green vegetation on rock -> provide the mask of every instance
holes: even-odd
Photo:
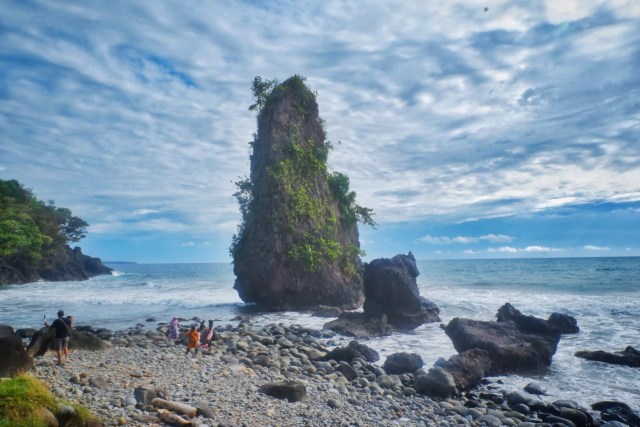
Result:
[[[45,383],[31,376],[24,374],[0,381],[0,427],[47,427],[49,423],[47,417],[55,416],[58,411],[59,403],[72,407],[74,411],[72,420],[67,418],[64,425],[75,426],[84,426],[100,424],[96,416],[89,410],[83,406],[72,403],[56,400]]]
[[[286,232],[284,253],[289,260],[298,264],[308,271],[317,271],[325,265],[336,265],[346,275],[356,275],[358,257],[364,254],[356,242],[350,242],[340,237],[340,230],[354,226],[359,222],[375,227],[372,210],[356,204],[356,193],[349,190],[349,180],[347,176],[338,172],[328,173],[327,168],[328,155],[333,146],[326,138],[324,123],[317,115],[316,95],[305,85],[305,78],[295,75],[280,85],[274,80],[265,80],[256,76],[252,85],[255,102],[249,109],[257,112],[259,130],[273,125],[267,119],[277,114],[292,116],[283,128],[276,131],[281,138],[269,148],[263,148],[260,157],[269,159],[264,167],[264,173],[252,163],[251,177],[246,177],[236,182],[237,191],[234,195],[239,202],[242,221],[229,249],[235,263],[241,260],[243,245],[247,244],[247,227],[255,218],[257,208],[256,199],[262,199],[262,205],[277,206],[277,212],[267,212],[275,228],[279,227]],[[286,97],[288,110],[275,112]],[[250,144],[256,156],[258,134]],[[270,202],[263,201],[270,198],[275,199]],[[308,131],[312,126],[316,132]]]
[[[12,264],[27,267],[33,266],[46,257],[64,247],[67,243],[80,241],[86,234],[87,223],[79,217],[73,216],[69,209],[55,206],[54,202],[50,201],[46,203],[37,199],[31,190],[25,188],[16,180],[0,181],[0,258],[5,260]]]

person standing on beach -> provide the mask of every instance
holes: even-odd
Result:
[[[200,339],[200,333],[196,330],[196,326],[192,325],[190,330],[187,332],[187,336],[188,340],[187,349],[185,355],[189,354],[189,353],[192,348],[195,349],[195,353],[197,356]]]
[[[65,320],[63,310],[59,310],[57,313],[57,319],[53,321],[51,325],[49,326],[45,319],[44,326],[51,329],[55,329],[54,346],[57,353],[58,361],[58,365],[62,365],[62,357],[63,352],[67,363],[70,361],[68,345],[70,337],[70,333],[72,326],[72,317],[68,316]]]
[[[217,338],[215,329],[213,326],[213,320],[209,320],[207,334],[202,336],[202,347],[211,349],[214,340]]]
[[[169,327],[167,334],[168,338],[174,340],[174,343],[177,344],[179,340],[180,328],[179,322],[177,318],[177,317],[174,316],[170,322]]]

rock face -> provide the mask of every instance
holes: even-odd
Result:
[[[392,334],[393,328],[388,324],[387,319],[384,315],[380,318],[370,317],[363,313],[357,312],[345,312],[340,314],[338,318],[324,324],[323,328],[328,329],[340,334],[357,338],[374,337],[386,336]]]
[[[424,363],[420,355],[414,353],[401,352],[395,353],[388,356],[383,366],[384,370],[389,374],[415,373],[419,369],[421,369]]]
[[[428,322],[440,321],[438,307],[433,303],[420,296],[416,280],[419,274],[413,254],[409,253],[408,255],[399,254],[390,259],[383,258],[374,260],[369,263],[365,264],[364,273],[365,300],[363,308],[367,317],[378,318],[386,315],[389,324],[398,329],[410,330]]]
[[[104,350],[111,347],[110,343],[101,339],[96,335],[90,332],[75,330],[71,330],[69,344],[69,349],[78,349],[94,351]],[[33,335],[27,349],[27,353],[32,357],[43,356],[48,350],[52,348],[55,331],[47,328],[42,328]]]
[[[18,373],[23,372],[29,369],[33,366],[33,360],[26,352],[21,339],[14,331],[12,327],[4,325],[0,325],[0,377],[10,377]]]
[[[574,356],[588,360],[633,367],[640,367],[640,351],[630,346],[629,346],[623,351],[612,353],[600,350],[594,351],[577,351]]]
[[[329,147],[318,111],[315,96],[306,86],[302,77],[294,76],[272,90],[258,116],[258,131],[252,147],[250,180],[238,184],[243,222],[231,246],[236,278],[234,287],[243,301],[252,302],[266,309],[308,309],[322,305],[350,309],[358,308],[363,304],[362,265],[359,256],[359,236],[352,200],[345,202],[344,183],[348,187],[348,177],[330,184],[330,179],[336,175],[329,175],[326,166]]]
[[[577,331],[577,323],[572,317],[564,315],[551,316],[549,321],[522,314],[510,304],[506,303],[498,311],[497,322],[480,321],[458,318],[452,319],[446,327],[445,332],[450,338],[458,354],[439,364],[441,368],[451,374],[458,390],[466,389],[480,382],[484,377],[532,370],[549,366],[560,339],[562,331]]]
[[[100,259],[84,255],[79,247],[72,249],[67,245],[63,249],[56,252],[47,259],[43,260],[36,267],[27,267],[11,265],[7,261],[0,258],[0,285],[5,284],[19,284],[32,282],[40,280],[53,281],[61,281],[84,280],[97,275],[112,273],[112,269],[103,265]]]

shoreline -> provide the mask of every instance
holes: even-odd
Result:
[[[453,399],[438,400],[416,393],[413,374],[388,375],[380,368],[384,360],[373,363],[355,359],[351,363],[321,361],[329,348],[320,331],[297,325],[273,324],[256,330],[241,321],[237,324],[216,325],[220,338],[210,351],[200,351],[198,355],[185,355],[186,347],[169,341],[162,332],[164,321],[148,327],[141,323],[131,328],[116,332],[108,340],[113,347],[100,351],[72,350],[70,363],[60,367],[55,365],[55,353],[49,352],[44,356],[36,359],[31,374],[48,383],[56,396],[84,405],[102,418],[106,426],[127,425],[136,426],[165,425],[160,419],[155,408],[136,400],[134,395],[137,387],[165,390],[169,400],[210,409],[209,417],[202,415],[195,418],[193,426],[325,426],[387,426],[478,425],[482,421],[489,425],[521,425],[532,420],[542,422],[538,415],[553,410],[536,395],[514,390],[500,390],[500,384],[492,383],[481,390],[466,392]],[[265,384],[285,380],[298,381],[306,387],[307,399],[292,403],[265,395],[258,390]],[[562,400],[560,409],[587,412],[591,417],[598,414],[593,411]],[[516,411],[518,402],[529,409]]]

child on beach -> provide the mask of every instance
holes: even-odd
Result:
[[[168,338],[174,340],[174,344],[178,344],[179,340],[180,331],[180,327],[178,319],[174,316],[170,322],[169,327],[167,331],[167,334]]]
[[[192,325],[190,330],[186,333],[188,340],[187,349],[185,355],[189,354],[189,353],[192,348],[195,349],[195,354],[197,354],[200,340],[200,333],[196,330],[196,326]]]
[[[214,330],[213,324],[213,320],[209,320],[208,331],[207,329],[207,334],[202,336],[202,342],[201,347],[211,349],[212,345],[212,342],[217,338],[215,328]]]

